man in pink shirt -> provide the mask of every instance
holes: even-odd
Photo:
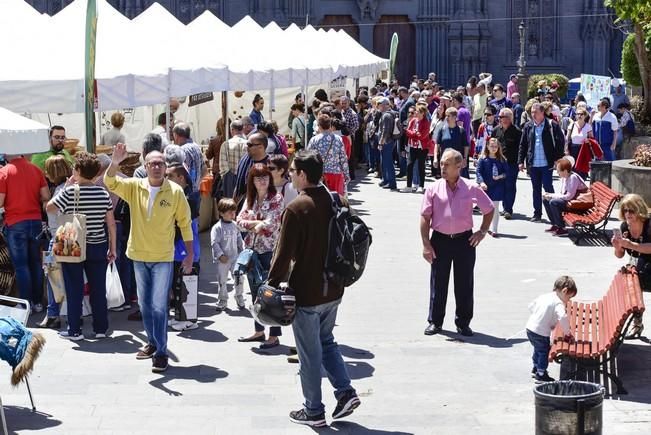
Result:
[[[514,93],[519,93],[518,86],[518,80],[517,75],[513,74],[511,74],[507,86],[507,94],[506,96],[507,100],[511,100]]]
[[[485,237],[495,211],[491,200],[477,184],[460,176],[463,164],[463,156],[455,149],[447,149],[440,160],[441,178],[429,186],[425,193],[421,211],[420,230],[423,246],[423,257],[431,264],[429,326],[424,330],[425,335],[433,335],[441,332],[445,313],[451,267],[454,263],[454,279],[456,310],[455,323],[459,334],[472,337],[473,333],[469,325],[473,315],[473,284],[476,247]],[[483,218],[479,231],[473,233],[473,208],[476,204],[481,210]]]

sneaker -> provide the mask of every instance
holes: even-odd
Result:
[[[556,380],[555,379],[549,376],[547,372],[546,370],[541,376],[540,372],[535,374],[535,378],[536,382],[553,382]]]
[[[176,323],[172,325],[172,328],[177,331],[183,331],[197,329],[199,325],[195,322],[189,321],[182,321]]]
[[[67,339],[71,341],[79,341],[85,339],[84,335],[80,333],[71,334],[67,331],[62,331],[58,333],[61,338]]]
[[[290,412],[289,417],[293,423],[307,425],[313,427],[326,427],[325,413],[317,414],[319,415],[311,416],[307,415],[303,408],[302,410],[294,411]]]
[[[553,225],[547,229],[545,229],[545,232],[552,233],[556,232],[558,229],[558,227],[554,225]]]
[[[417,192],[418,193],[419,193],[423,194],[425,191],[424,187],[418,187]]]
[[[59,317],[45,317],[42,322],[41,322],[36,325],[38,328],[59,329],[61,328],[61,321]]]
[[[404,187],[406,188],[400,189],[401,194],[402,193],[412,193],[416,191],[416,188],[408,187]]]
[[[512,214],[508,212],[504,212],[504,215],[503,215],[506,220],[508,220],[512,219]]]
[[[182,321],[177,320],[172,318],[173,319],[169,319],[167,325],[168,323],[168,327],[172,327],[176,324],[180,323]]]
[[[412,191],[414,193],[416,193],[418,190],[418,186],[413,186]]]
[[[39,313],[43,312],[44,308],[42,304],[41,303],[37,303],[33,305],[32,310],[33,313]]]
[[[219,300],[216,305],[216,311],[220,312],[226,309],[227,307],[227,300]]]
[[[119,312],[131,309],[131,305],[129,303],[125,303],[121,305],[116,307],[109,308],[108,310],[114,312]]]
[[[532,367],[531,373],[531,377],[534,378],[535,378],[537,371],[536,367],[534,367],[536,366]]]
[[[156,351],[156,347],[150,344],[147,344],[144,348],[137,353],[136,358],[136,359],[141,360],[152,358],[154,354]]]
[[[155,373],[161,373],[167,370],[168,366],[168,357],[165,355],[156,355],[158,356],[153,356],[152,367],[152,372]]]
[[[349,390],[344,393],[341,398],[339,398],[336,406],[332,416],[333,419],[337,419],[345,417],[353,413],[354,409],[355,409],[362,403],[354,390]]]
[[[95,333],[94,338],[97,339],[103,339],[107,338],[107,334],[105,333]]]
[[[379,183],[378,186],[383,188],[384,187],[385,187],[389,184],[383,181]]]
[[[541,216],[533,215],[529,220],[530,222],[534,222],[537,223],[542,221],[542,220]]]

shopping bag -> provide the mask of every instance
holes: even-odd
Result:
[[[78,213],[80,185],[74,184],[75,192],[74,197],[73,213],[60,215],[57,220],[59,225],[55,234],[52,250],[58,262],[73,263],[77,263],[85,261],[86,257],[86,216]]]
[[[121,284],[117,266],[116,267],[115,262],[110,262],[107,267],[106,278],[106,290],[107,308],[115,308],[124,304],[125,300]]]
[[[43,269],[48,283],[52,290],[55,302],[61,304],[65,298],[65,285],[61,265],[57,263],[52,251],[45,251],[43,254]]]

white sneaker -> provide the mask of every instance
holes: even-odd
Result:
[[[198,328],[198,324],[196,322],[188,321],[177,322],[176,324],[172,325],[172,328],[177,331],[183,331],[196,329]]]
[[[417,186],[413,186],[412,188],[412,192],[417,192],[418,188]]]
[[[94,337],[96,339],[102,339],[107,338],[107,334],[105,333],[96,333]]]
[[[85,338],[83,334],[77,334],[71,335],[66,331],[62,331],[58,333],[60,337],[66,339],[73,341],[77,341],[84,340]]]
[[[417,193],[421,193],[421,194],[425,192],[425,189],[423,187],[419,187],[417,190]]]
[[[410,187],[407,187],[400,189],[400,192],[403,193],[411,193],[413,192],[415,188]]]
[[[169,320],[168,321],[168,326],[170,327],[174,327],[176,325],[180,323],[182,323],[182,321],[179,321],[173,318]]]

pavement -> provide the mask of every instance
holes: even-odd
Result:
[[[424,337],[429,297],[429,267],[422,258],[418,226],[422,194],[391,192],[377,187],[377,178],[364,177],[351,188],[351,202],[372,229],[373,243],[364,277],[346,292],[339,313],[335,335],[363,404],[350,417],[318,431],[290,423],[287,414],[302,405],[298,366],[286,362],[288,347],[294,342],[290,327],[284,329],[280,347],[264,352],[236,339],[253,332],[252,320],[246,312],[228,311],[217,315],[215,273],[208,255],[209,234],[202,233],[203,252],[198,330],[169,334],[170,368],[165,374],[151,374],[149,361],[137,361],[134,354],[146,339],[140,323],[126,321],[127,313],[111,313],[111,338],[71,343],[56,336],[56,331],[43,331],[48,341],[30,379],[38,411],[32,414],[25,386],[10,387],[8,367],[0,379],[0,390],[10,433],[95,434],[307,434],[522,434],[534,434],[534,384],[530,377],[531,347],[524,334],[528,303],[543,292],[551,291],[554,280],[563,273],[575,277],[579,301],[601,298],[622,261],[614,257],[611,247],[593,240],[576,247],[569,238],[552,237],[543,231],[548,225],[526,222],[531,213],[530,181],[520,176],[515,220],[500,222],[501,239],[486,238],[479,246],[475,271],[475,337],[463,338],[454,332],[454,303],[452,284],[443,334]],[[646,339],[627,342],[620,353],[619,370],[629,394],[606,399],[603,406],[604,434],[651,433],[651,347]],[[323,392],[328,418],[336,404],[329,383],[324,377]],[[560,368],[554,363],[549,370],[557,378]],[[42,317],[32,316],[33,323]]]

